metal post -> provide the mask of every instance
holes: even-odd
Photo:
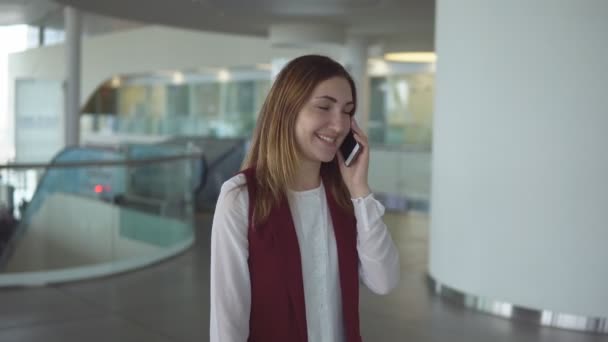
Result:
[[[66,98],[65,119],[64,123],[65,131],[65,146],[75,146],[79,144],[80,95],[81,61],[81,36],[82,28],[80,11],[71,7],[64,8],[65,21],[66,41],[65,45],[66,49]]]
[[[354,80],[357,88],[357,121],[363,131],[367,132],[369,117],[369,103],[368,68],[367,64],[368,56],[368,43],[365,38],[357,37],[347,39],[345,61],[346,59],[346,65]]]

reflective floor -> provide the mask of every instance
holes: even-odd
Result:
[[[208,340],[209,302],[209,253],[210,217],[201,217],[199,224],[197,244],[188,252],[161,264],[136,272],[97,280],[42,288],[0,289],[0,342],[59,341],[63,342],[106,341],[144,342],[167,341],[199,342]],[[387,215],[386,221],[401,252],[402,279],[399,288],[388,296],[375,296],[363,288],[361,296],[361,316],[362,334],[365,341],[515,341],[520,342],[535,341],[558,342],[608,341],[608,335],[594,335],[549,328],[543,328],[523,322],[514,322],[466,310],[429,295],[425,283],[424,273],[426,267],[428,218],[421,214]]]

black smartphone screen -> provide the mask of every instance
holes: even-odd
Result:
[[[354,160],[360,149],[359,145],[355,139],[352,130],[347,134],[340,148],[340,152],[344,159],[347,166],[351,164]]]

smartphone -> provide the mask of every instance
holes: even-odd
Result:
[[[352,129],[350,130],[340,147],[340,152],[344,158],[345,164],[348,168],[354,161],[358,155],[361,150],[361,145],[355,140]]]

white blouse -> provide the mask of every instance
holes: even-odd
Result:
[[[248,195],[247,190],[245,176],[240,173],[223,184],[216,207],[212,226],[211,249],[211,283],[210,342],[246,342],[249,334],[249,319],[251,304],[251,291],[248,264]],[[344,341],[343,321],[336,241],[323,185],[318,188],[302,192],[289,191],[287,196],[300,248],[308,335],[309,341],[327,342]],[[379,294],[386,294],[396,286],[400,277],[399,254],[383,220],[384,208],[371,194],[364,198],[352,199],[357,222],[359,266],[359,277],[369,289]]]

